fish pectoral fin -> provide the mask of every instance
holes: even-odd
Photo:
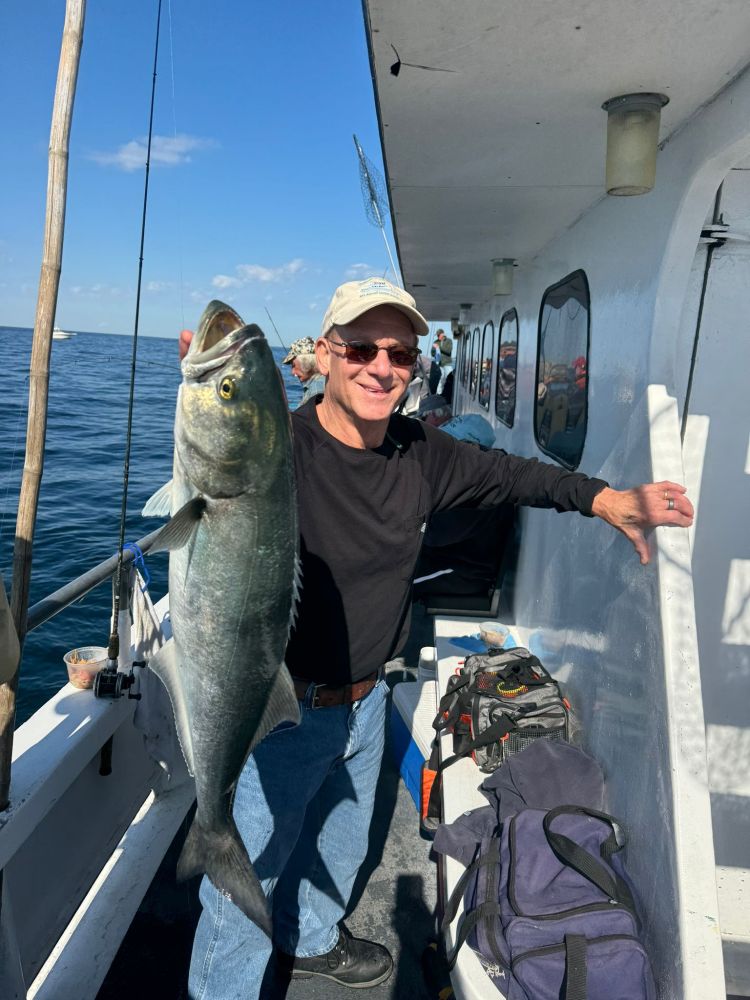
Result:
[[[183,547],[191,538],[206,508],[206,500],[201,496],[197,496],[188,501],[170,520],[160,531],[149,549],[150,553],[167,550],[171,551]]]
[[[142,516],[147,517],[169,517],[171,513],[172,496],[173,486],[173,480],[170,480],[161,487],[148,499],[141,512]]]
[[[174,639],[169,639],[148,662],[148,667],[161,681],[167,690],[172,706],[177,734],[182,752],[190,775],[194,777],[194,768],[188,709],[179,673]]]
[[[294,688],[293,682],[286,666],[283,663],[277,673],[262,716],[248,752],[252,751],[269,732],[282,722],[288,721],[298,724],[300,720],[299,703]]]

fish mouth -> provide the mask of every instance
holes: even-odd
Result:
[[[247,325],[231,307],[219,300],[212,300],[203,313],[187,354],[182,363],[182,371],[185,378],[191,380],[199,380],[223,366],[233,355],[237,353],[253,340],[265,340],[264,336],[260,328],[253,324]]]

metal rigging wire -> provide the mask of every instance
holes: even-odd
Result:
[[[353,139],[359,162],[360,181],[366,216],[370,223],[380,229],[383,238],[390,263],[391,269],[397,283],[402,287],[400,274],[395,265],[385,230],[385,220],[388,216],[387,200],[384,179],[378,170],[365,155],[355,134]]]

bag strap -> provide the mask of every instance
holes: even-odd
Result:
[[[439,702],[438,711],[432,723],[432,727],[439,733],[453,725],[461,716],[464,698],[467,692],[462,696],[458,692],[469,684],[469,678],[453,675],[449,681],[449,686]]]
[[[458,927],[455,945],[446,956],[449,969],[453,969],[460,949],[478,923],[500,917],[500,905],[493,888],[496,883],[495,873],[500,866],[500,838],[498,832],[489,839],[487,850],[482,853],[480,844],[474,859],[461,876],[446,904],[439,931],[444,934],[455,917],[471,877],[483,867],[488,869],[486,881],[488,889],[493,891],[493,898],[484,900],[474,909],[464,915]],[[494,934],[490,931],[488,938],[496,961],[505,967],[506,961],[496,944]]]
[[[495,722],[480,733],[477,738],[468,742],[463,750],[449,757],[439,765],[438,772],[443,770],[457,761],[468,756],[475,750],[501,740],[511,732],[518,728],[515,722],[506,715],[502,714]]]
[[[438,751],[437,738],[433,741],[430,762],[430,769],[435,771],[435,777],[432,784],[428,801],[429,815],[440,816],[439,800],[441,776],[445,769],[458,761],[467,757],[475,750],[492,743],[498,742],[512,731],[518,728],[516,724],[504,714],[474,740],[467,743],[462,751],[454,754],[433,766]]]
[[[584,935],[566,934],[564,940],[566,954],[565,959],[565,972],[561,996],[566,1000],[587,1000],[587,940]]]
[[[543,820],[543,829],[550,847],[559,860],[575,870],[594,884],[609,898],[623,905],[638,919],[634,900],[628,885],[617,873],[601,864],[593,855],[570,838],[562,834],[551,830],[552,823],[559,815],[578,815],[587,816],[601,820],[611,826],[611,833],[600,849],[601,858],[607,861],[624,846],[625,841],[621,826],[614,817],[599,811],[580,806],[572,806],[562,805],[548,811]]]

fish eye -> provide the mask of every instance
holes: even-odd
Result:
[[[218,393],[222,399],[231,399],[236,394],[237,388],[235,380],[229,377],[224,377],[221,381],[218,388]]]

